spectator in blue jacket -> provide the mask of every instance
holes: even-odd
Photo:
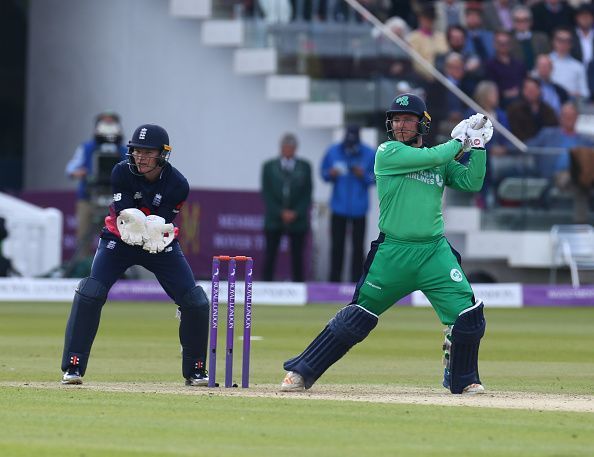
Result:
[[[322,163],[321,173],[324,180],[333,184],[331,203],[331,261],[330,282],[337,282],[341,280],[344,255],[344,248],[347,226],[351,224],[352,240],[352,260],[350,276],[350,281],[355,282],[360,278],[363,269],[366,216],[369,207],[368,194],[368,188],[375,183],[374,170],[375,151],[360,141],[360,131],[359,126],[348,126],[343,141],[332,145],[328,148]]]
[[[127,148],[122,145],[123,132],[119,116],[112,112],[103,112],[96,116],[93,138],[80,144],[76,149],[73,156],[67,164],[65,170],[68,177],[78,180],[76,212],[77,226],[77,246],[75,258],[81,258],[90,254],[89,242],[91,241],[91,235],[97,231],[93,228],[94,210],[94,203],[93,198],[98,190],[111,195],[111,187],[110,183],[111,169],[116,163],[126,159]],[[101,210],[101,216],[106,212]]]

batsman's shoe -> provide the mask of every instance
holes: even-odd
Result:
[[[82,384],[82,377],[78,367],[71,366],[67,370],[63,375],[61,383],[63,384],[78,385]]]
[[[485,393],[485,389],[482,385],[477,383],[473,383],[464,388],[462,394],[465,395],[472,395],[481,394]]]
[[[209,379],[207,374],[206,371],[198,371],[188,378],[186,378],[185,385],[188,386],[198,386],[203,387],[208,386]]]
[[[288,392],[305,391],[305,382],[303,377],[299,374],[292,371],[286,373],[285,377],[282,382],[280,390],[284,392]]]

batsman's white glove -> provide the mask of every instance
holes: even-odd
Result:
[[[174,240],[174,227],[172,223],[165,223],[165,219],[156,215],[150,215],[146,217],[146,235],[144,242],[143,249],[148,251],[153,254],[161,252]]]
[[[457,160],[461,157],[464,152],[468,152],[473,147],[483,147],[493,137],[493,126],[491,121],[484,115],[480,113],[478,113],[462,121],[454,127],[451,133],[451,137],[462,142],[463,146],[461,152],[454,158]]]
[[[121,236],[122,241],[130,245],[143,245],[144,239],[146,235],[146,230],[145,223],[146,217],[143,212],[136,208],[128,208],[121,211],[116,220],[118,229]]]

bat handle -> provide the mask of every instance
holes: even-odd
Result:
[[[478,122],[475,128],[477,130],[483,128],[486,123],[488,119],[488,118],[485,114],[482,119]]]

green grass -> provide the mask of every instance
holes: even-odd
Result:
[[[344,401],[231,397],[164,394],[104,392],[81,389],[40,389],[6,386],[6,382],[58,381],[64,329],[70,304],[0,303],[0,456],[172,456],[176,455],[247,456],[301,455],[306,456],[470,456],[594,456],[594,414],[371,403]],[[594,394],[594,308],[487,309],[488,329],[481,347],[481,374],[487,389],[550,393]],[[108,303],[105,308],[86,377],[87,383],[114,382],[160,382],[181,384],[179,344],[173,304]],[[441,380],[441,326],[431,309],[395,308],[383,315],[375,331],[325,374],[319,383],[391,385],[437,387]],[[309,306],[304,308],[282,307],[255,307],[253,334],[264,338],[252,343],[252,382],[258,384],[278,383],[283,376],[282,361],[301,351],[336,311],[337,306]],[[237,371],[240,357],[236,353]]]

